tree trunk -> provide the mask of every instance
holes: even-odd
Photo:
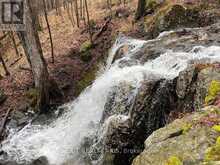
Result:
[[[77,0],[73,1],[76,3],[74,3],[75,9],[76,19],[77,23],[77,27],[79,27],[79,15],[78,8],[78,4]]]
[[[47,11],[46,7],[46,3],[45,0],[43,0],[44,12],[44,14],[47,26],[49,34],[50,41],[51,45],[51,54],[52,62],[53,64],[55,60],[54,59],[54,49],[52,36],[51,31],[50,25],[48,19]]]
[[[139,19],[144,15],[145,11],[146,0],[138,0],[138,4],[135,16],[135,20],[138,20]]]
[[[49,74],[47,68],[47,66],[44,58],[43,57],[42,49],[41,47],[39,38],[36,27],[34,22],[32,9],[30,4],[32,0],[27,0],[26,11],[27,18],[26,23],[26,31],[18,31],[17,33],[21,41],[24,48],[25,53],[32,70],[35,86],[37,93],[38,99],[36,107],[37,108],[41,110],[41,112],[45,111],[48,107],[50,103],[50,94],[49,94],[51,79],[50,81]]]
[[[39,31],[42,30],[40,22],[39,18],[40,20],[38,13],[39,15],[39,11],[37,10],[39,10],[38,5],[38,0],[32,0],[32,1],[31,5],[32,9],[33,20],[38,31],[39,29]]]
[[[89,30],[89,35],[91,44],[93,45],[92,34],[90,22],[90,20],[88,8],[87,0],[83,0],[85,1],[85,9],[87,14],[87,18]]]
[[[13,46],[15,50],[17,57],[21,56],[19,54],[19,53],[16,42],[13,32],[9,33],[9,34],[13,44]]]

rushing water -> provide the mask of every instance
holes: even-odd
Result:
[[[215,46],[207,47],[196,47],[190,52],[174,52],[170,50],[156,58],[143,64],[137,63],[132,65],[121,67],[119,65],[119,61],[126,61],[146,43],[146,41],[131,39],[122,36],[118,38],[110,52],[105,71],[97,77],[93,84],[89,87],[74,101],[64,106],[67,112],[50,124],[45,126],[37,125],[27,125],[25,128],[18,132],[10,135],[8,139],[3,142],[2,146],[2,150],[7,153],[10,159],[21,163],[25,162],[29,162],[42,156],[46,156],[51,164],[58,165],[68,162],[72,165],[82,165],[86,164],[82,160],[80,152],[80,148],[87,137],[92,137],[97,136],[98,130],[102,130],[100,122],[107,99],[108,95],[111,91],[113,87],[118,85],[122,82],[128,83],[134,87],[137,88],[143,80],[147,79],[152,75],[157,77],[170,79],[174,78],[191,63],[196,61],[199,62],[211,62],[220,61],[220,47]],[[119,49],[125,45],[129,48],[122,59],[120,59],[113,64],[111,64],[118,49]]]

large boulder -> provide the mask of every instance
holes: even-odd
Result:
[[[145,150],[133,161],[133,165],[171,165],[176,164],[180,165],[185,164],[194,165],[211,164],[215,165],[219,164],[220,160],[220,144],[219,140],[220,136],[220,108],[211,106],[205,108],[201,111],[177,120],[163,128],[156,131],[145,141]]]
[[[188,67],[180,73],[178,77],[171,80],[162,79],[154,76],[152,77],[147,76],[147,77],[141,84],[138,90],[127,83],[123,83],[113,89],[108,98],[103,115],[102,121],[107,121],[106,135],[104,143],[108,152],[105,153],[107,162],[114,162],[114,164],[126,165],[132,162],[133,158],[144,149],[144,141],[156,130],[164,126],[183,114],[201,110],[204,106],[209,94],[213,97],[218,94],[218,90],[215,90],[216,84],[212,85],[212,81],[216,82],[219,78],[219,68],[218,64],[206,64],[206,59],[199,61],[204,64],[198,64],[198,61],[194,61],[193,60],[188,63]],[[175,52],[182,52],[191,53],[199,51],[200,48],[193,48],[197,45],[206,46],[216,41],[216,45],[218,45],[219,25],[216,24],[205,28],[197,29],[184,29],[173,32],[167,32],[160,35],[157,39],[146,42],[128,61],[124,60],[121,60],[120,67],[131,65],[136,61],[143,64],[157,57],[171,49]],[[124,48],[119,52],[123,55],[128,50]],[[220,99],[214,99],[212,98],[216,105],[220,104],[216,102]],[[210,91],[210,87],[214,86],[214,92]],[[205,73],[209,70],[207,74]]]

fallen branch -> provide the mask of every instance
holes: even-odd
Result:
[[[95,34],[94,39],[95,40],[99,37],[100,37],[103,32],[107,30],[107,27],[111,20],[111,17],[107,19],[107,20],[97,34]]]
[[[7,37],[9,33],[10,32],[6,33],[2,36],[0,37],[0,41]]]
[[[22,59],[22,57],[17,58],[14,62],[12,62],[9,66],[11,67],[16,64],[16,63]]]
[[[2,135],[6,125],[7,120],[11,111],[11,109],[9,108],[4,117],[3,120],[0,130],[0,136],[3,137]]]
[[[19,69],[22,70],[31,72],[33,71],[29,68],[24,67],[20,66],[19,65]]]

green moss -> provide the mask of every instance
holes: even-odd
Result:
[[[219,145],[220,145],[220,136],[219,136],[216,141],[216,144]]]
[[[91,54],[90,50],[92,47],[92,45],[90,41],[86,41],[81,45],[80,50],[80,58],[85,62],[86,62],[90,61],[92,57]]]
[[[28,102],[29,103],[31,107],[35,109],[36,106],[37,108],[39,96],[39,90],[35,89],[37,88],[32,88],[28,90],[25,94],[26,97]]]
[[[175,156],[171,156],[165,164],[166,165],[183,165],[182,161],[177,157]]]
[[[220,137],[218,137],[216,141],[216,144],[213,146],[207,149],[205,156],[205,162],[216,161],[220,161]]]
[[[92,45],[90,41],[86,41],[81,45],[80,50],[81,53],[89,51],[92,47]]]
[[[86,88],[90,85],[92,84],[92,83],[95,79],[98,68],[99,67],[94,67],[84,75],[83,76],[81,80],[77,82],[76,87],[76,92],[75,90],[76,95],[78,95]]]
[[[220,125],[215,125],[211,128],[214,130],[218,132],[220,132]]]
[[[192,127],[192,124],[188,123],[184,125],[182,129],[183,130],[183,134],[187,133]]]
[[[146,4],[146,8],[147,10],[151,10],[153,11],[161,4],[159,3],[155,0],[148,0]]]
[[[210,85],[210,86],[208,90],[208,94],[205,99],[205,103],[208,104],[209,104],[214,101],[217,95],[219,94],[220,90],[220,82],[215,80],[213,80]]]
[[[85,62],[89,62],[92,58],[91,52],[89,51],[85,52],[84,52],[80,54],[80,56],[81,60]]]

